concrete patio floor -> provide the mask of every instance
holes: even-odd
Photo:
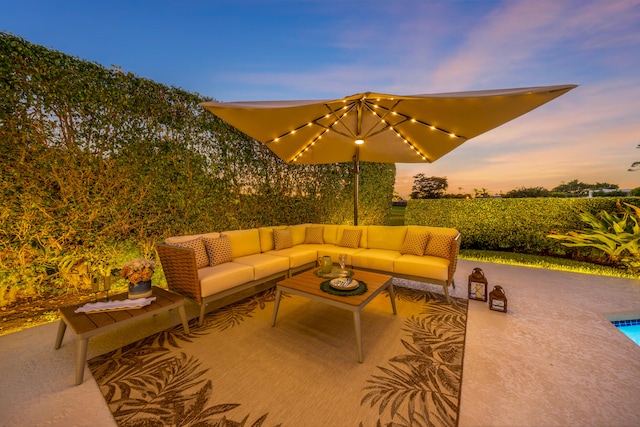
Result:
[[[461,260],[458,266],[454,296],[466,298],[466,280],[474,267],[482,268],[489,282],[489,291],[495,284],[504,287],[508,300],[508,314],[490,311],[486,303],[470,301],[469,306],[459,422],[459,426],[640,426],[640,347],[617,330],[605,316],[610,314],[633,313],[640,319],[640,281]],[[60,350],[53,349],[58,326],[55,322],[0,337],[0,426],[112,426],[116,425],[89,370],[85,369],[84,384],[74,387],[76,345],[74,333],[68,332]],[[90,339],[88,353],[90,358],[179,323],[177,313],[170,313]],[[193,318],[198,311],[191,305],[187,310]]]

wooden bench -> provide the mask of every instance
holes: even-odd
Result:
[[[84,370],[86,359],[88,341],[91,337],[140,320],[177,308],[185,331],[188,335],[189,329],[184,306],[185,298],[176,294],[157,287],[153,287],[153,296],[157,299],[148,306],[127,310],[118,310],[89,313],[76,313],[75,310],[85,304],[77,305],[60,309],[61,318],[55,345],[55,349],[60,349],[67,326],[71,327],[77,336],[77,351],[75,385],[83,383]],[[111,300],[124,300],[128,297],[127,293],[111,296]]]

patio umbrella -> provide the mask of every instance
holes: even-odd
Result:
[[[358,219],[358,174],[360,161],[392,163],[406,163],[433,162],[470,139],[501,125],[540,106],[573,89],[576,85],[553,86],[402,96],[367,92],[332,100],[256,101],[248,102],[203,102],[202,106],[242,132],[262,143],[287,163],[316,164],[354,162],[354,225]]]

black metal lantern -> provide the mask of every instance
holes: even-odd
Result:
[[[469,299],[478,300],[486,302],[487,300],[487,290],[488,282],[481,268],[474,268],[474,269],[468,280],[468,287]]]
[[[490,292],[489,297],[489,308],[492,310],[507,313],[507,299],[503,289],[501,286],[494,286],[494,289]]]

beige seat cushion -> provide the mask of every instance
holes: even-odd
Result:
[[[234,258],[234,263],[244,264],[252,267],[254,271],[253,280],[258,280],[279,273],[286,273],[289,268],[289,262],[287,258],[265,254],[255,254],[242,257]]]
[[[394,264],[394,260],[401,256],[400,252],[398,251],[379,249],[368,249],[356,253],[352,255],[352,265],[356,268],[363,268],[384,271],[384,272],[393,273]]]
[[[228,290],[232,288],[252,281],[254,276],[254,270],[252,266],[232,262],[228,262],[216,266],[203,268],[198,270],[198,275],[201,285],[201,292],[203,297],[210,296]]]
[[[449,260],[444,258],[431,256],[402,255],[394,260],[393,272],[397,274],[401,274],[420,277],[427,279],[434,279],[442,281],[446,281],[448,277]]]

